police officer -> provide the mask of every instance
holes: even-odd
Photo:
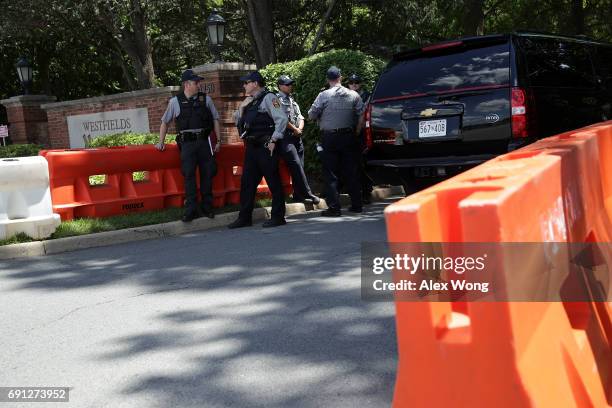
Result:
[[[340,70],[333,65],[328,70],[326,75],[330,88],[319,93],[309,110],[308,115],[310,119],[317,120],[322,134],[321,153],[323,160],[324,173],[326,185],[326,197],[328,209],[322,212],[322,216],[340,216],[341,212],[338,191],[338,179],[341,173],[351,198],[350,212],[362,212],[362,204],[358,170],[359,152],[360,143],[358,138],[363,122],[362,114],[364,109],[364,105],[359,95],[355,92],[342,86],[342,79]]]
[[[279,156],[277,144],[283,137],[289,119],[281,107],[277,96],[265,88],[265,81],[259,72],[255,71],[246,76],[241,78],[247,97],[241,104],[234,116],[242,139],[245,143],[245,153],[241,180],[240,203],[240,210],[238,218],[227,228],[238,228],[252,225],[252,215],[258,185],[264,176],[272,195],[272,204],[271,219],[263,223],[262,227],[274,227],[286,224],[284,194],[279,174],[278,161]]]
[[[368,104],[367,103],[370,97],[370,93],[366,89],[362,88],[362,80],[360,76],[356,73],[352,73],[348,78],[348,88],[358,93],[362,100],[364,104]]]
[[[360,174],[362,194],[362,199],[364,203],[369,204],[371,201],[371,195],[373,188],[373,183],[365,171],[365,155],[367,152],[367,147],[363,128],[360,134],[361,147]],[[359,94],[364,104],[367,105],[371,94],[361,86],[362,80],[359,74],[353,73],[348,77],[348,87]]]
[[[312,193],[304,171],[304,146],[302,140],[302,134],[304,126],[304,119],[301,114],[299,106],[291,95],[295,81],[286,75],[281,75],[277,81],[277,85],[280,92],[277,95],[282,108],[288,116],[288,122],[283,139],[280,140],[279,145],[281,155],[290,170],[294,192],[294,200],[302,202],[309,198],[315,204],[319,203],[320,199]]]
[[[199,167],[201,200],[200,208],[201,214],[209,218],[214,218],[212,188],[212,181],[216,168],[214,154],[220,150],[220,136],[219,115],[210,97],[199,91],[199,83],[203,78],[199,77],[191,70],[185,70],[181,77],[183,91],[171,99],[161,120],[159,143],[154,146],[160,151],[165,151],[165,141],[168,125],[172,120],[176,120],[177,138],[181,159],[181,170],[184,177],[185,191],[185,210],[181,221],[189,222],[200,216],[197,203],[196,167]],[[218,138],[214,147],[211,142],[210,134],[213,128]]]

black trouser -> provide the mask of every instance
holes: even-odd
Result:
[[[365,170],[366,170],[366,155],[364,152],[367,146],[365,138],[365,133],[363,129],[360,133],[361,145],[360,170],[361,184],[362,196],[370,199],[373,188],[373,182],[367,174]]]
[[[341,176],[351,198],[351,206],[354,208],[362,208],[362,201],[360,185],[359,168],[359,142],[353,131],[347,131],[335,133],[322,132],[322,145],[323,149],[321,156],[323,162],[324,174],[326,185],[326,201],[329,208],[334,209],[340,209],[338,186],[339,177]]]
[[[301,138],[295,136],[290,132],[286,132],[283,139],[281,139],[279,145],[281,156],[286,163],[291,175],[294,194],[294,198],[298,200],[303,200],[313,196],[304,171],[304,150]]]
[[[197,213],[197,195],[196,172],[196,167],[199,167],[200,179],[201,206],[204,211],[211,211],[213,202],[212,187],[212,180],[214,175],[215,165],[214,159],[208,139],[198,139],[198,140],[182,142],[180,151],[181,159],[181,169],[184,177],[186,204],[185,205],[185,214],[192,214]]]
[[[269,150],[263,145],[247,142],[245,152],[243,167],[243,173],[241,179],[240,204],[240,209],[239,218],[243,220],[252,220],[252,214],[254,207],[257,188],[263,176],[265,178],[272,195],[272,204],[271,219],[284,219],[285,211],[284,193],[278,169],[279,152],[275,149],[274,153],[271,157]]]

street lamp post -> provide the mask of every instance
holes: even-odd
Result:
[[[29,89],[32,82],[33,71],[32,67],[25,57],[21,57],[18,61],[16,65],[18,76],[24,91],[24,94],[27,95],[29,94]]]
[[[221,51],[223,47],[224,38],[225,34],[225,26],[226,22],[218,13],[216,9],[214,9],[208,18],[206,22],[208,35],[209,45],[210,50],[214,54],[215,58],[215,62],[221,62]]]

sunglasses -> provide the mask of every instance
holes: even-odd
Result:
[[[248,80],[250,81],[245,81],[244,80],[243,85],[246,85],[255,81],[252,81]]]

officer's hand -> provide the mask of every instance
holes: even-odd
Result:
[[[275,147],[275,146],[277,142],[271,141],[267,144],[268,151],[269,150],[271,155],[273,154]]]
[[[221,145],[220,143],[216,143],[214,150],[215,153],[218,153],[220,149]]]
[[[156,144],[155,143],[155,148],[160,151],[164,151],[165,149],[165,144],[161,142],[160,142]]]
[[[302,135],[303,131],[303,130],[299,128],[295,128],[294,130],[294,134],[300,136]]]

